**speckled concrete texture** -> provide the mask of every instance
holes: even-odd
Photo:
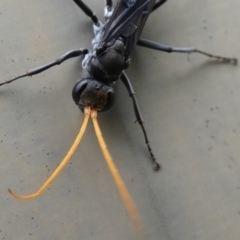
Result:
[[[240,93],[240,67],[209,60],[197,54],[169,54],[136,47],[131,66],[127,71],[135,90],[153,151],[162,166],[160,173],[153,172],[140,127],[136,124],[131,101],[122,83],[118,83],[116,89],[117,94],[115,106],[108,112],[99,115],[99,123],[115,162],[139,210],[147,229],[146,236],[136,236],[132,228],[127,214],[101,154],[91,123],[89,125],[83,140],[71,161],[57,179],[41,197],[30,201],[20,201],[13,198],[7,192],[8,187],[20,194],[29,194],[35,192],[57,166],[73,142],[83,118],[82,114],[72,101],[71,92],[76,81],[81,78],[80,59],[73,59],[31,78],[26,78],[0,88],[0,239],[12,240],[49,239],[75,240],[79,239],[100,240],[128,240],[137,239],[160,240],[238,240],[240,235]],[[83,47],[90,47],[93,35],[91,22],[71,0],[0,0],[0,82],[23,73],[29,69],[50,62],[70,50]],[[240,33],[239,0],[214,0],[210,1],[170,0],[150,16],[142,35],[145,38],[177,47],[184,46],[195,46],[200,49],[221,55],[240,58]],[[103,1],[90,0],[86,2],[103,21]]]

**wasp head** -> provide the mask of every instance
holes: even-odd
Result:
[[[79,107],[83,112],[85,106],[89,106],[89,107],[97,109],[98,112],[101,112],[106,111],[112,107],[114,100],[114,92],[113,88],[97,80],[89,78],[85,78],[77,82],[74,87],[72,92],[72,96],[74,101]]]

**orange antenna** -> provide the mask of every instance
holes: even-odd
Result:
[[[8,190],[10,194],[14,197],[18,199],[25,200],[27,200],[35,198],[42,194],[47,188],[54,180],[59,174],[65,166],[67,164],[74,153],[82,138],[87,126],[88,121],[90,114],[90,109],[89,107],[85,107],[84,110],[84,120],[81,127],[79,132],[72,146],[65,157],[60,164],[52,174],[37,192],[33,194],[24,196],[15,194],[9,188]]]
[[[116,185],[121,196],[128,213],[129,216],[134,227],[141,231],[145,230],[144,229],[142,221],[140,215],[134,202],[129,192],[126,187],[124,182],[116,166],[113,161],[106,144],[104,140],[99,126],[97,120],[97,110],[93,109],[92,108],[91,114],[91,118],[92,118],[95,131],[97,138],[103,154],[108,167]]]

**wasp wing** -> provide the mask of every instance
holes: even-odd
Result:
[[[131,54],[133,49],[137,42],[139,38],[145,23],[156,1],[157,0],[119,0],[109,21],[106,23],[103,35],[101,40],[102,46],[107,48],[112,46],[118,37],[123,37],[125,41],[126,47],[125,57],[128,58]]]

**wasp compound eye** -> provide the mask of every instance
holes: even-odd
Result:
[[[101,111],[101,112],[109,110],[112,106],[114,102],[115,98],[114,92],[113,89],[109,89],[108,93],[107,94],[107,99],[106,103],[104,107]]]
[[[72,96],[74,101],[79,107],[83,112],[84,107],[87,106],[94,108],[99,112],[106,111],[112,107],[114,100],[114,93],[113,88],[97,80],[88,78],[90,79],[85,79],[81,80],[75,84],[75,85],[72,92]]]
[[[75,85],[72,91],[72,97],[75,103],[78,105],[80,100],[80,97],[82,93],[85,89],[86,88],[88,83],[87,79],[83,79],[83,80],[78,81]]]
[[[81,100],[81,96],[83,92],[86,88],[88,84],[88,79],[83,79],[79,81],[78,81],[73,88],[72,93],[72,97],[76,105],[78,105],[78,106],[83,113],[84,111],[84,106],[85,105],[81,104],[80,98]]]

